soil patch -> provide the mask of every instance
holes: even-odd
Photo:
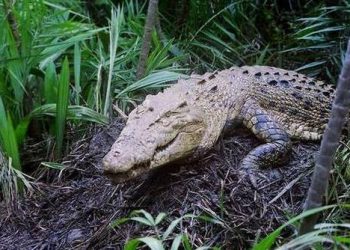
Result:
[[[65,162],[66,168],[50,185],[41,183],[35,193],[19,201],[19,208],[9,213],[0,204],[0,249],[84,249],[89,248],[122,249],[126,240],[140,236],[155,235],[153,231],[138,223],[130,222],[113,229],[109,226],[112,221],[128,216],[134,209],[143,209],[155,216],[164,211],[168,216],[159,230],[166,228],[171,221],[186,214],[205,215],[221,220],[221,225],[194,219],[186,219],[174,233],[186,232],[194,246],[220,246],[224,249],[247,249],[259,235],[265,235],[286,221],[288,216],[300,213],[308,188],[314,153],[318,150],[318,145],[310,143],[294,143],[290,164],[278,169],[273,181],[264,181],[256,191],[247,179],[240,179],[238,174],[240,161],[252,148],[260,143],[250,135],[234,135],[220,140],[218,146],[197,162],[177,167],[171,166],[129,183],[114,185],[102,174],[101,159],[107,152],[124,125],[120,120],[116,120],[107,128],[95,128],[90,137],[78,143]],[[272,170],[260,170],[259,174],[266,175]],[[291,228],[284,233],[292,233]]]

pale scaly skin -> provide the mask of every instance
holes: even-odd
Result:
[[[201,75],[192,75],[188,80],[182,80],[160,93],[147,96],[144,102],[131,112],[125,127],[107,155],[103,159],[104,171],[113,181],[119,183],[136,177],[153,169],[185,159],[194,159],[204,155],[207,151],[213,147],[222,132],[225,125],[233,122],[240,122],[249,129],[262,141],[261,145],[251,151],[242,161],[242,167],[249,175],[253,184],[257,185],[253,172],[255,168],[273,166],[285,163],[291,147],[291,139],[316,140],[320,139],[328,119],[334,94],[334,87],[295,72],[266,66],[246,66],[244,67],[233,67],[227,70]]]

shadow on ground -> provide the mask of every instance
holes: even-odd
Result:
[[[107,128],[94,129],[90,138],[77,143],[65,163],[67,169],[60,175],[56,174],[55,180],[51,185],[38,184],[36,192],[25,199],[20,200],[18,208],[9,212],[0,205],[0,249],[78,249],[95,248],[122,249],[126,240],[141,236],[152,235],[152,231],[137,223],[128,223],[112,230],[109,225],[113,220],[127,216],[135,209],[143,209],[155,216],[160,212],[166,212],[169,216],[164,224],[164,228],[173,220],[185,214],[204,214],[222,219],[223,225],[196,220],[185,220],[175,232],[187,232],[194,246],[208,245],[213,246],[222,246],[222,249],[247,249],[259,235],[265,235],[287,220],[287,217],[300,212],[309,184],[313,158],[318,146],[310,143],[294,143],[293,154],[290,163],[279,170],[281,174],[275,181],[263,183],[259,191],[253,189],[247,180],[238,178],[238,168],[240,160],[258,143],[251,135],[234,135],[219,141],[219,146],[198,162],[182,166],[166,168],[150,177],[136,180],[131,183],[112,185],[108,179],[102,175],[101,159],[109,149],[122,128],[124,123],[117,119]],[[293,233],[293,228],[289,228],[285,233]]]

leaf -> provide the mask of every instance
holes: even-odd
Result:
[[[220,224],[218,225],[224,226],[224,223],[218,219],[216,219],[212,217],[204,215],[200,215],[202,216],[198,216],[197,218],[202,220],[208,222],[215,224]]]
[[[171,246],[170,250],[175,250],[179,249],[179,247],[181,243],[183,235],[181,234],[180,234],[176,236],[173,241]]]
[[[329,206],[325,206],[305,211],[299,215],[294,217],[284,224],[271,233],[269,234],[258,243],[254,244],[252,250],[266,250],[271,249],[271,248],[275,242],[277,237],[279,236],[282,230],[283,229],[288,226],[301,219],[316,213],[329,209],[336,207],[336,205],[327,205]]]
[[[109,64],[109,70],[107,84],[105,99],[105,103],[103,113],[106,117],[110,108],[111,98],[111,86],[113,74],[114,65],[116,54],[116,50],[117,50],[120,33],[120,29],[123,22],[124,21],[123,10],[118,7],[117,12],[117,14],[114,8],[112,8],[112,16],[110,25],[109,30],[110,45],[109,48],[110,57]]]
[[[161,241],[151,237],[144,237],[142,238],[134,239],[127,242],[125,246],[124,245],[124,250],[133,250],[137,249],[137,248],[140,243],[144,243],[145,244],[152,250],[164,250],[164,246],[163,246]]]
[[[119,226],[131,220],[129,219],[131,218],[125,217],[121,218],[115,220],[110,223],[110,227],[114,228]]]
[[[62,154],[63,141],[64,137],[65,129],[65,125],[68,107],[69,89],[69,65],[68,60],[69,59],[65,58],[62,66],[62,70],[60,75],[58,87],[58,98],[56,108],[56,114],[57,112],[56,119],[56,159],[60,159]]]
[[[164,83],[177,80],[181,77],[188,78],[188,77],[182,74],[168,71],[160,71],[162,72],[157,72],[149,75],[130,85],[125,88],[120,92],[117,94],[116,98],[118,98],[123,95],[126,94],[139,90],[143,90],[150,87],[154,88],[155,87],[161,87]]]
[[[57,77],[54,63],[52,62],[50,62],[47,67],[45,72],[44,87],[44,93],[45,103],[47,104],[52,103],[56,103],[57,101]]]
[[[20,120],[16,127],[15,131],[17,144],[20,145],[22,144],[27,134],[28,127],[30,123],[31,119],[30,116],[27,116]]]
[[[106,30],[103,28],[98,28],[100,29],[90,30],[84,31],[84,33],[78,34],[62,41],[60,41],[59,37],[57,37],[49,44],[42,44],[41,46],[37,46],[36,48],[45,47],[45,48],[41,53],[42,57],[45,57],[40,63],[39,67],[44,70],[48,64],[54,61],[61,56],[66,50],[75,45],[76,42],[80,42],[89,39],[94,35],[95,35],[100,32]]]
[[[183,235],[182,240],[183,246],[185,250],[191,250],[193,249],[190,243],[189,239],[187,235]]]
[[[188,214],[190,215],[185,215],[171,222],[170,224],[164,233],[162,237],[163,240],[166,240],[169,236],[174,230],[176,226],[177,226],[179,222],[185,218],[194,218],[197,216],[193,215],[192,215]]]
[[[157,225],[166,217],[166,213],[162,213],[164,212],[160,213],[159,213],[155,220],[155,225]]]
[[[154,224],[152,223],[153,222],[148,220],[148,219],[141,217],[131,217],[130,220],[136,221],[142,224],[149,226],[154,226]]]
[[[41,162],[40,165],[42,165],[46,167],[58,170],[62,170],[66,168],[65,167],[63,164],[54,162]]]
[[[256,65],[263,65],[265,61],[265,64],[267,60],[265,59],[269,48],[269,45],[268,45],[263,49],[265,50],[261,51],[260,55],[256,60]]]
[[[89,108],[81,106],[71,105],[68,108],[66,120],[75,120],[88,121],[106,125],[108,122],[107,118],[104,116]],[[57,113],[56,112],[56,104],[47,104],[39,107],[33,110],[30,115],[34,118],[39,118],[46,115],[49,116],[56,117]]]
[[[79,42],[76,42],[74,46],[74,74],[75,92],[75,104],[78,105],[79,105],[80,94],[81,90],[80,81],[81,60],[81,52],[79,44]]]
[[[287,242],[281,246],[275,249],[278,250],[301,249],[307,249],[313,246],[314,244],[319,243],[333,243],[333,239],[329,239],[322,234],[329,234],[333,233],[337,231],[336,229],[331,229],[327,228],[329,229],[317,230],[313,231],[299,236]]]
[[[142,242],[137,239],[132,239],[134,240],[131,240],[127,242],[126,243],[124,247],[124,250],[136,250],[138,246],[138,245]]]
[[[299,69],[294,70],[296,71],[300,71],[314,67],[321,65],[326,63],[328,61],[318,61],[310,63],[298,68]]]
[[[19,153],[18,146],[16,138],[15,130],[13,126],[11,117],[10,116],[9,112],[6,112],[1,96],[0,97],[0,141],[3,149],[12,160],[12,164],[15,169],[20,170],[21,170],[21,166]]]
[[[148,220],[150,224],[151,222],[151,226],[155,226],[155,224],[156,226],[155,221],[151,214],[142,209],[141,210],[137,210],[133,211],[133,214],[143,214],[147,221]]]

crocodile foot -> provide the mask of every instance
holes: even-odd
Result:
[[[263,186],[270,185],[270,184],[282,179],[282,175],[280,170],[279,169],[259,170],[254,169],[249,169],[249,171],[245,171],[244,175],[248,177],[250,182],[254,188],[258,190],[262,188]]]

